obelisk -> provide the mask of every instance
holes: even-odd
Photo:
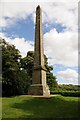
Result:
[[[32,78],[32,84],[29,89],[28,94],[33,95],[44,95],[48,96],[50,95],[50,91],[48,86],[46,82],[46,69],[44,63],[44,56],[43,41],[42,26],[42,15],[40,6],[38,5],[36,9],[36,17],[35,32],[35,39],[34,54],[34,68]]]

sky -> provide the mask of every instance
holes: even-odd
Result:
[[[10,43],[15,45],[17,49],[19,49],[22,56],[23,57],[25,57],[26,56],[28,51],[30,51],[34,50],[35,29],[35,12],[37,5],[41,5],[40,6],[42,10],[42,18],[43,34],[44,48],[44,52],[48,58],[48,63],[53,66],[53,73],[56,77],[59,84],[72,84],[76,85],[80,83],[78,81],[79,77],[79,74],[78,76],[79,71],[78,66],[78,0],[60,0],[58,3],[58,0],[50,0],[48,3],[47,0],[40,0],[40,2],[36,0],[35,1],[35,3],[33,0],[29,0],[29,2],[25,0],[1,0],[0,5],[0,37],[4,38],[6,41]]]

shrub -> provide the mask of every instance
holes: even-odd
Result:
[[[76,91],[64,91],[59,93],[62,94],[60,95],[66,96],[79,97],[80,97],[80,92],[78,91],[74,92]]]
[[[59,94],[63,96],[67,96],[76,97],[80,97],[80,92],[78,91],[74,92],[76,91],[52,91],[49,93],[54,94]]]

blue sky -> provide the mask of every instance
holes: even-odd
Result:
[[[3,27],[2,32],[4,32],[5,33],[7,37],[11,37],[12,35],[13,39],[15,37],[21,37],[22,38],[23,37],[28,40],[34,40],[34,24],[32,20],[30,18],[29,16],[29,18],[24,20],[22,19],[23,20],[18,20],[16,23],[9,27],[6,26],[5,29]]]
[[[13,37],[13,38],[17,37],[21,37],[22,38],[23,37],[28,40],[34,40],[35,36],[35,23],[32,21],[31,16],[31,15],[26,19],[20,19],[16,21],[16,23],[9,27],[7,25],[4,29],[3,27],[1,31],[5,33],[7,37]],[[45,34],[45,33],[50,31],[50,30],[54,28],[58,31],[56,32],[63,32],[64,29],[66,29],[66,27],[64,27],[60,24],[58,23],[54,23],[52,24],[48,24],[48,26],[45,25],[47,24],[43,24],[43,34]],[[6,18],[4,19],[8,19],[10,18]]]
[[[63,84],[78,84],[78,58],[77,54],[78,50],[77,38],[77,2],[76,4],[74,3],[68,4],[70,3],[56,3],[56,5],[55,7],[55,3],[39,3],[42,9],[43,27],[43,33],[44,47],[45,53],[49,59],[49,63],[51,66],[52,64],[54,68],[52,72],[56,76],[58,83]],[[2,8],[2,10],[4,14],[1,16],[2,24],[0,24],[0,36],[4,38],[9,42],[12,44],[14,44],[20,51],[22,55],[22,56],[26,56],[27,51],[35,49],[33,48],[35,36],[35,10],[37,6],[37,3],[32,3],[28,4],[23,2],[20,4],[19,4],[15,2],[8,4],[4,3],[1,5],[6,7]],[[11,8],[12,5],[12,10]],[[71,9],[72,7],[72,11]],[[73,10],[74,8],[74,12]]]

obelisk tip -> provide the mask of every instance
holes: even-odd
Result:
[[[39,6],[38,4],[37,9],[40,9],[40,5]]]

